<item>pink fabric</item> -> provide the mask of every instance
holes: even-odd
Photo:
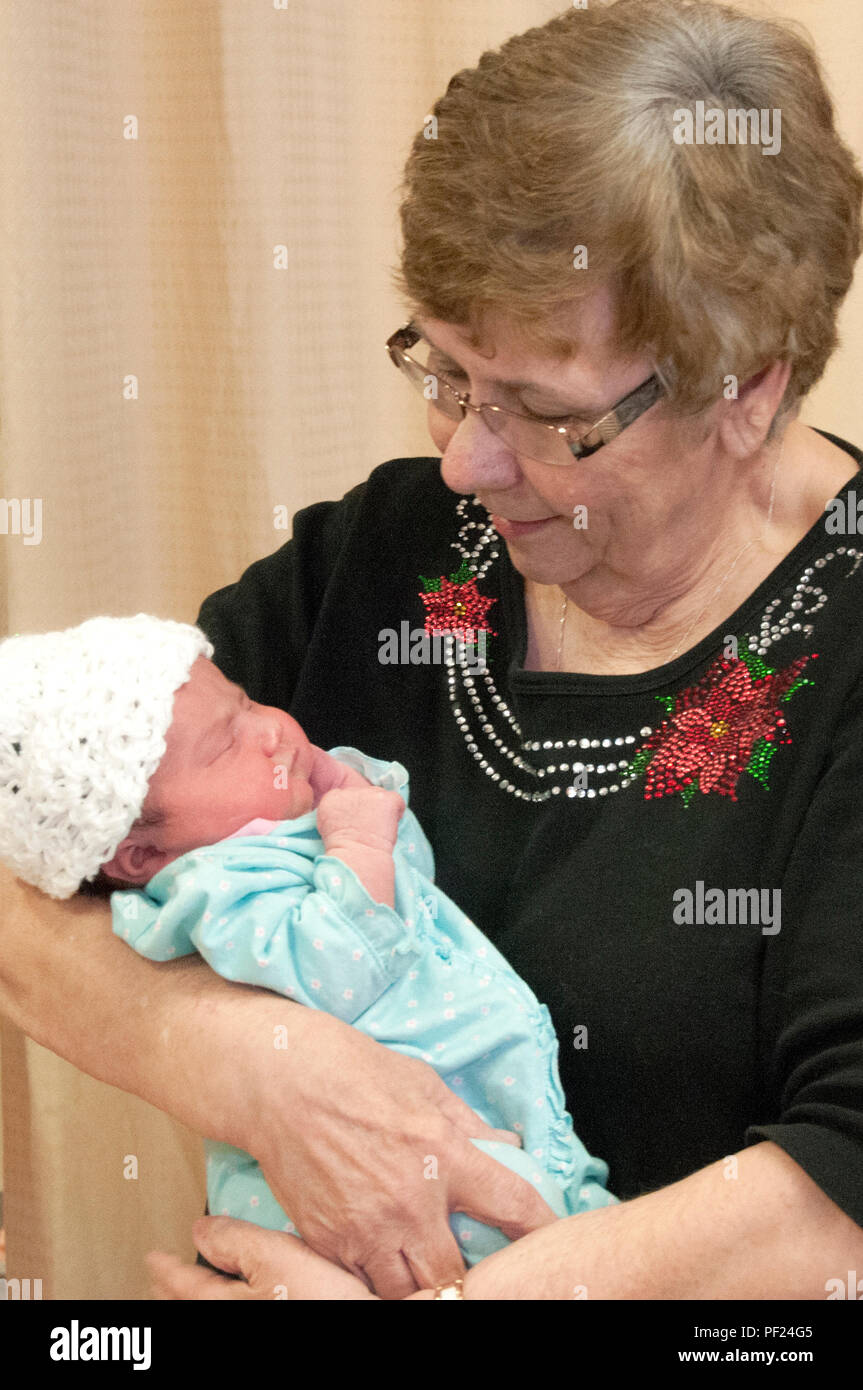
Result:
[[[255,818],[225,838],[233,838],[246,835],[261,835],[269,833],[278,822],[273,821],[260,818]]]

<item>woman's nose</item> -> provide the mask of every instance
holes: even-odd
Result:
[[[443,451],[441,471],[443,480],[448,487],[459,493],[502,491],[517,484],[522,475],[516,454],[499,436],[493,433],[475,411],[468,410],[464,419],[456,425]]]

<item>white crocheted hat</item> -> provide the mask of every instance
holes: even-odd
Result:
[[[0,642],[0,858],[16,875],[57,899],[69,898],[110,859],[140,813],[150,781],[166,749],[165,735],[172,721],[174,694],[187,680],[198,655],[211,656],[214,649],[200,628],[139,613],[133,617],[97,617],[65,631],[15,636]]]

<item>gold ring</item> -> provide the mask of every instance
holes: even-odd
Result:
[[[463,1277],[449,1283],[436,1286],[434,1294],[434,1300],[446,1300],[459,1299],[464,1300],[463,1286],[464,1282]]]

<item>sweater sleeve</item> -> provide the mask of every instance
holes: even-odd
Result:
[[[782,930],[767,948],[761,1003],[761,1053],[766,1107],[778,1117],[770,1122],[753,1125],[745,1132],[748,1144],[768,1139],[781,1146],[852,1219],[863,1226],[863,809],[859,793],[863,782],[863,692],[858,686],[835,740],[833,755],[820,780],[782,884]]]
[[[288,708],[331,574],[359,512],[367,484],[363,482],[338,501],[319,502],[302,510],[293,518],[293,537],[274,553],[250,565],[238,581],[211,594],[203,602],[196,621],[213,643],[215,663],[227,678],[239,682],[253,699],[261,699]]]

